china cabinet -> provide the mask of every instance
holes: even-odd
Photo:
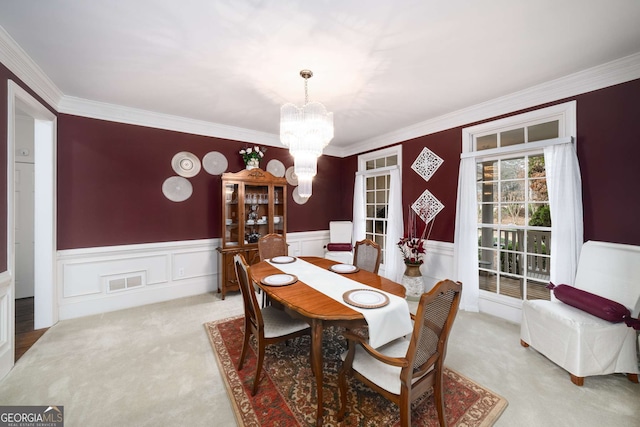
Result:
[[[258,168],[248,170],[244,170],[237,173],[226,173],[222,175],[222,246],[216,249],[220,255],[219,291],[224,299],[227,292],[239,290],[234,268],[233,258],[235,254],[242,253],[250,265],[259,261],[258,250],[258,241],[260,237],[270,233],[277,233],[286,237],[286,197],[287,183],[286,178],[276,177],[270,173]]]

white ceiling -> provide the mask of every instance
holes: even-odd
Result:
[[[344,148],[409,126],[639,52],[640,48],[640,1],[636,0],[416,0],[320,0],[312,1],[290,0],[119,0],[97,1],[59,0],[34,1],[0,0],[0,24],[64,95],[273,134],[279,131],[279,108],[285,101],[301,105],[304,100],[304,82],[298,72],[305,67],[315,72],[309,83],[309,99],[322,102],[334,113],[335,137],[330,145]]]

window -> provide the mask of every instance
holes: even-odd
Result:
[[[365,237],[375,242],[381,246],[382,252],[382,265],[384,265],[386,251],[385,244],[387,232],[388,207],[390,184],[390,169],[401,165],[401,146],[397,146],[359,156],[359,172],[364,173],[364,183],[365,195],[364,199],[365,207]]]
[[[575,102],[571,102],[468,128],[463,131],[463,156],[476,158],[476,174],[478,259],[478,275],[481,298],[513,298],[521,300],[528,299],[550,299],[550,293],[547,287],[551,263],[550,245],[551,241],[551,213],[547,188],[545,164],[543,152],[545,146],[564,137],[575,135]]]
[[[535,154],[476,162],[477,172],[479,266],[479,285],[481,290],[520,299],[549,299],[550,295],[546,286],[549,282],[551,223],[543,155],[538,153]]]

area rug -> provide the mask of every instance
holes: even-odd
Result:
[[[242,347],[243,329],[243,316],[208,323],[204,325],[216,356],[239,426],[315,426],[316,402],[315,381],[311,371],[309,359],[310,341],[308,336],[297,338],[287,344],[283,343],[267,346],[261,379],[256,397],[250,396],[256,365],[255,342],[247,356],[243,369],[238,371],[237,366]],[[346,342],[337,327],[325,330],[323,342],[324,372],[324,426],[399,426],[399,412],[397,406],[354,379],[350,378],[347,414],[342,422],[337,421],[339,406],[338,372],[342,363],[339,355],[346,350]],[[506,400],[451,369],[446,369],[444,379],[446,416],[450,426],[467,427],[487,427],[492,425],[507,406]],[[429,395],[414,403],[412,407],[412,425],[438,426],[433,396]]]

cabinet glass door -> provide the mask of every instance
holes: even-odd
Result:
[[[246,185],[244,195],[245,228],[244,235],[245,243],[250,244],[257,244],[259,238],[269,233],[269,186],[265,185]]]
[[[274,206],[273,214],[274,232],[278,234],[284,234],[284,226],[285,214],[284,210],[285,202],[285,198],[284,187],[280,186],[274,186],[274,194],[273,198]]]
[[[240,215],[238,199],[239,195],[239,184],[227,183],[223,189],[225,197],[225,213],[224,211],[225,225],[224,229],[225,237],[225,246],[230,246],[239,245],[240,239],[242,235],[239,229],[239,221]]]

